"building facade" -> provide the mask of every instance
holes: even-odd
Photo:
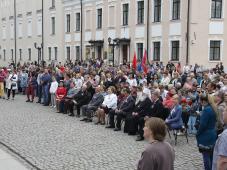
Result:
[[[102,58],[113,63],[113,53],[114,55],[114,63],[119,64],[124,61],[131,62],[135,51],[140,61],[146,48],[149,61],[161,61],[166,62],[170,60],[176,62],[180,62],[183,64],[200,64],[207,67],[211,67],[220,62],[227,63],[227,58],[223,55],[227,53],[224,43],[227,37],[225,35],[227,30],[225,18],[227,15],[225,10],[227,5],[226,0],[209,0],[205,2],[201,0],[109,0],[83,0],[82,5],[79,0],[63,0],[64,6],[65,40],[64,38],[65,54],[65,59],[77,59],[81,58],[81,52],[83,58]],[[110,40],[114,42],[115,46],[109,45]]]
[[[162,61],[165,63],[170,60],[174,62],[180,62],[183,64],[196,64],[203,65],[207,67],[213,67],[220,62],[227,63],[225,43],[227,39],[225,35],[227,30],[225,18],[227,17],[227,5],[226,0],[208,0],[205,2],[202,0],[58,0],[44,0],[44,61],[56,60],[60,61],[71,60],[83,60],[91,58],[102,58],[108,63],[117,65],[126,62],[131,62],[135,52],[139,61],[142,58],[146,49],[149,61]],[[31,60],[34,61],[37,57],[37,51],[34,47],[33,42],[42,43],[42,15],[41,0],[17,0],[17,58],[22,57],[23,61]],[[0,63],[13,59],[14,42],[13,23],[14,18],[13,7],[13,0],[0,0]]]
[[[53,60],[57,60],[62,61],[64,51],[63,44],[63,38],[62,29],[63,21],[62,2],[53,0],[43,0],[43,15],[44,21],[42,26],[42,0],[16,0],[16,53],[15,52],[15,47],[14,14],[14,0],[0,0],[0,61],[1,65],[11,63],[9,62],[15,61],[15,54],[16,56],[16,61],[21,63],[28,62],[41,62],[42,59],[47,62],[51,62]],[[37,47],[41,49],[39,59],[38,58],[38,51]],[[42,39],[42,27],[44,27],[43,32],[44,32],[43,41]],[[43,53],[42,50],[42,43],[43,42]]]

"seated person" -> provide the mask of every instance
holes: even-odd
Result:
[[[140,117],[139,121],[138,122],[138,126],[139,124],[138,128],[139,128],[138,130],[139,134],[136,140],[136,141],[140,141],[144,140],[143,133],[144,133],[143,128],[144,128],[145,120],[149,118],[150,117],[157,117],[162,119],[165,118],[165,112],[163,111],[164,109],[164,107],[160,99],[160,91],[158,90],[154,90],[152,93],[151,97],[152,101],[150,107],[151,107],[150,110],[148,110],[144,116],[145,117]]]
[[[122,91],[123,95],[124,93],[125,98],[122,102],[118,107],[118,109],[113,110],[109,112],[109,121],[110,125],[106,127],[109,128],[115,128],[114,131],[120,131],[121,129],[121,123],[122,119],[127,117],[127,115],[131,114],[133,110],[135,105],[135,101],[133,97],[130,94],[130,90],[128,88],[124,88]],[[116,128],[115,127],[114,120],[114,116],[117,115],[117,119]]]
[[[77,91],[75,87],[75,82],[70,82],[70,87],[68,91],[66,96],[65,96],[63,100],[64,106],[64,114],[68,114],[68,110],[72,115],[73,111],[73,108],[69,107],[72,103],[72,101],[74,97],[75,96]]]
[[[144,117],[148,114],[147,113],[151,112],[151,107],[152,103],[149,97],[150,95],[150,90],[146,88],[145,88],[142,93],[142,97],[139,96],[140,99],[139,100],[135,107],[135,108],[132,113],[133,114],[128,115],[125,122],[125,132],[126,132],[130,135],[135,135],[137,133],[138,129],[138,123],[140,119],[143,119],[144,121]]]
[[[111,86],[110,86],[107,91],[108,94],[104,97],[104,100],[102,104],[98,109],[96,113],[97,113],[98,122],[97,120],[96,124],[99,124],[104,125],[105,123],[105,114],[108,114],[110,110],[113,110],[117,108],[117,99],[118,99],[115,93],[115,87]]]
[[[64,80],[60,81],[59,87],[57,88],[56,95],[56,103],[57,111],[59,114],[60,110],[60,104],[62,100],[63,100],[67,93],[66,88],[64,86],[64,81],[62,81]]]
[[[165,121],[169,129],[181,129],[183,125],[182,116],[182,108],[179,104],[179,99],[178,95],[174,95],[172,99],[173,99],[173,104],[174,104],[169,116],[168,117]]]
[[[80,110],[81,106],[88,104],[91,99],[91,93],[87,91],[87,86],[84,84],[81,89],[74,97],[74,99],[72,104],[71,106],[73,111],[73,106],[75,103],[75,105],[77,109],[77,117],[80,117]],[[72,112],[73,113],[68,116],[74,116],[74,113]]]
[[[92,112],[95,112],[102,103],[104,99],[103,94],[101,92],[101,87],[99,86],[95,88],[95,93],[92,98],[90,102],[86,105],[82,106],[82,112],[83,116],[84,116],[86,117],[81,120],[81,121],[92,122],[92,120],[91,116]]]

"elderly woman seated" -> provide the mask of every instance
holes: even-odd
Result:
[[[165,121],[169,129],[173,130],[177,130],[182,128],[183,124],[182,117],[182,108],[179,103],[179,99],[178,95],[174,95],[172,98],[173,102],[173,106],[171,110],[170,114],[166,120]]]
[[[96,113],[98,120],[95,124],[99,124],[104,125],[105,123],[105,114],[108,114],[110,110],[113,110],[117,108],[117,99],[118,99],[116,94],[115,93],[115,87],[111,86],[107,89],[107,93],[108,93],[104,98],[104,100],[101,106],[97,109]]]

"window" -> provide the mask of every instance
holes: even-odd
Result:
[[[31,58],[31,48],[28,48],[28,59],[30,62]]]
[[[19,60],[22,60],[22,49],[19,49]]]
[[[55,0],[51,0],[51,8],[55,8]]]
[[[156,61],[160,61],[160,42],[154,42],[153,45],[153,60]]]
[[[115,27],[115,6],[109,6],[109,8],[108,13],[109,11],[108,18],[109,16],[108,21],[108,26],[111,28]]]
[[[139,61],[142,61],[143,55],[143,43],[137,43],[137,56],[139,57],[137,57]]]
[[[58,51],[57,47],[54,47],[54,51],[55,59],[56,61],[58,59],[57,55],[58,57]]]
[[[211,18],[222,18],[222,0],[212,0],[211,14]]]
[[[80,31],[80,21],[81,23],[80,18],[80,13],[76,13],[76,31]]]
[[[137,18],[138,16],[137,20],[137,24],[143,24],[144,22],[144,1],[138,1],[138,12],[137,16],[138,14]]]
[[[211,61],[215,61],[220,60],[220,56],[221,48],[220,49],[221,45],[221,41],[210,41],[210,59]]]
[[[172,41],[171,45],[172,43],[172,45],[171,60],[174,61],[179,61],[179,41]]]
[[[160,22],[161,20],[161,0],[154,0],[154,22]]]
[[[129,8],[129,4],[123,4],[123,26],[129,25],[128,24],[128,16]]]
[[[37,36],[41,36],[42,34],[42,19],[40,16],[37,21]]]
[[[67,60],[70,60],[70,47],[66,47],[66,50]]]
[[[180,0],[173,0],[172,9],[172,20],[179,20],[180,18]]]
[[[51,17],[51,23],[52,27],[51,34],[54,35],[55,35],[55,17]]]
[[[11,58],[12,62],[14,58],[14,51],[15,50],[11,49]]]
[[[32,36],[32,21],[30,19],[27,23],[27,36],[30,37]]]
[[[76,60],[80,60],[80,46],[76,46]]]
[[[7,36],[6,33],[7,33],[6,28],[6,26],[4,26],[6,25],[2,26],[2,39],[5,40]]]
[[[102,28],[102,9],[98,9],[97,12],[97,28],[100,29]]]
[[[69,33],[70,31],[70,14],[67,14],[66,17],[66,32]]]
[[[48,51],[49,61],[51,61],[51,47],[48,47]]]
[[[3,58],[5,62],[6,59],[6,50],[4,48],[3,53]]]

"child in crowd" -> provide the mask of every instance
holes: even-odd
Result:
[[[56,107],[56,92],[58,88],[58,82],[57,82],[55,77],[52,77],[52,82],[50,88],[51,102],[51,107],[57,108]]]
[[[67,91],[65,87],[64,86],[64,81],[60,81],[59,87],[57,88],[56,95],[56,103],[57,111],[60,112],[60,103],[64,98],[66,95]]]

